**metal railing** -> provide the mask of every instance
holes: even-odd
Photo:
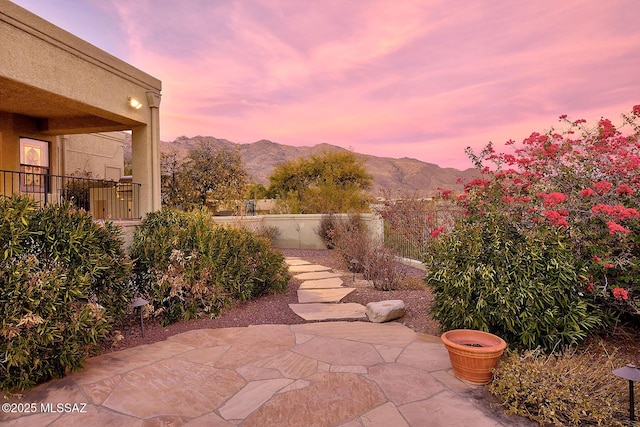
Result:
[[[141,185],[124,180],[118,182],[107,180],[12,171],[0,170],[0,196],[9,196],[20,195],[29,197],[35,201],[42,207],[51,204],[70,202],[92,214],[94,218],[116,220],[141,218],[139,205]]]
[[[425,254],[426,246],[431,238],[431,232],[441,227],[450,228],[453,224],[456,218],[462,214],[461,210],[450,204],[442,203],[435,204],[429,203],[420,203],[416,201],[409,201],[410,206],[406,207],[398,206],[384,221],[384,244],[398,256],[416,260],[422,260]]]

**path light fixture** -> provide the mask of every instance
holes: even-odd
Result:
[[[135,109],[139,109],[142,107],[142,103],[135,98],[131,97],[128,97],[128,102],[130,106],[131,107]]]
[[[358,268],[359,261],[355,258],[350,261],[351,267],[353,274],[352,282],[355,282],[355,275]]]
[[[634,381],[640,381],[640,371],[634,364],[628,364],[624,367],[613,370],[613,374],[617,376],[629,380],[629,397],[630,405],[629,407],[630,421],[633,422],[635,421],[634,407]]]
[[[144,338],[143,314],[143,306],[147,305],[149,302],[146,300],[142,298],[138,297],[131,304],[134,309],[138,307],[139,307],[140,311],[140,320],[142,337]]]

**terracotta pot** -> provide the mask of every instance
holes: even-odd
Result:
[[[506,347],[506,342],[498,336],[485,332],[474,330],[459,329],[446,332],[440,337],[448,351],[451,363],[456,377],[471,384],[482,385],[489,383],[492,378],[492,371],[497,365]]]

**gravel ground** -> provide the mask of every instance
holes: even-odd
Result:
[[[115,345],[110,342],[103,345],[103,352],[108,352],[164,340],[173,335],[194,329],[213,328],[243,327],[260,324],[295,324],[304,323],[304,320],[293,313],[288,304],[297,302],[297,290],[302,281],[293,278],[289,283],[285,293],[265,295],[253,301],[241,302],[225,310],[216,319],[205,318],[179,322],[163,328],[155,319],[144,319],[145,336],[142,338],[139,317],[131,316],[119,329],[123,338]],[[360,275],[354,275],[343,269],[341,264],[333,252],[328,250],[286,249],[282,251],[286,257],[299,257],[310,262],[331,267],[335,270],[344,272],[343,279],[345,286],[353,287],[357,289],[342,300],[345,302],[355,302],[364,305],[370,302],[394,299],[404,300],[406,307],[406,315],[397,321],[416,331],[439,336],[439,325],[428,313],[433,297],[431,291],[422,284],[423,271],[406,265],[401,265],[408,279],[402,289],[391,291],[378,291]]]

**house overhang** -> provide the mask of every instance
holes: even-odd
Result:
[[[4,135],[0,128],[0,154],[4,144],[15,146],[17,136],[38,137],[126,130],[132,130],[132,155],[134,180],[143,185],[142,213],[160,209],[159,138],[159,108],[161,89],[161,81],[107,53],[7,0],[0,0],[0,125],[4,126]],[[133,108],[128,102],[132,98],[142,101],[142,108]]]
[[[34,120],[38,132],[47,135],[57,135],[127,130],[145,123],[107,111],[31,86],[5,78],[0,77],[0,111],[20,115]]]

